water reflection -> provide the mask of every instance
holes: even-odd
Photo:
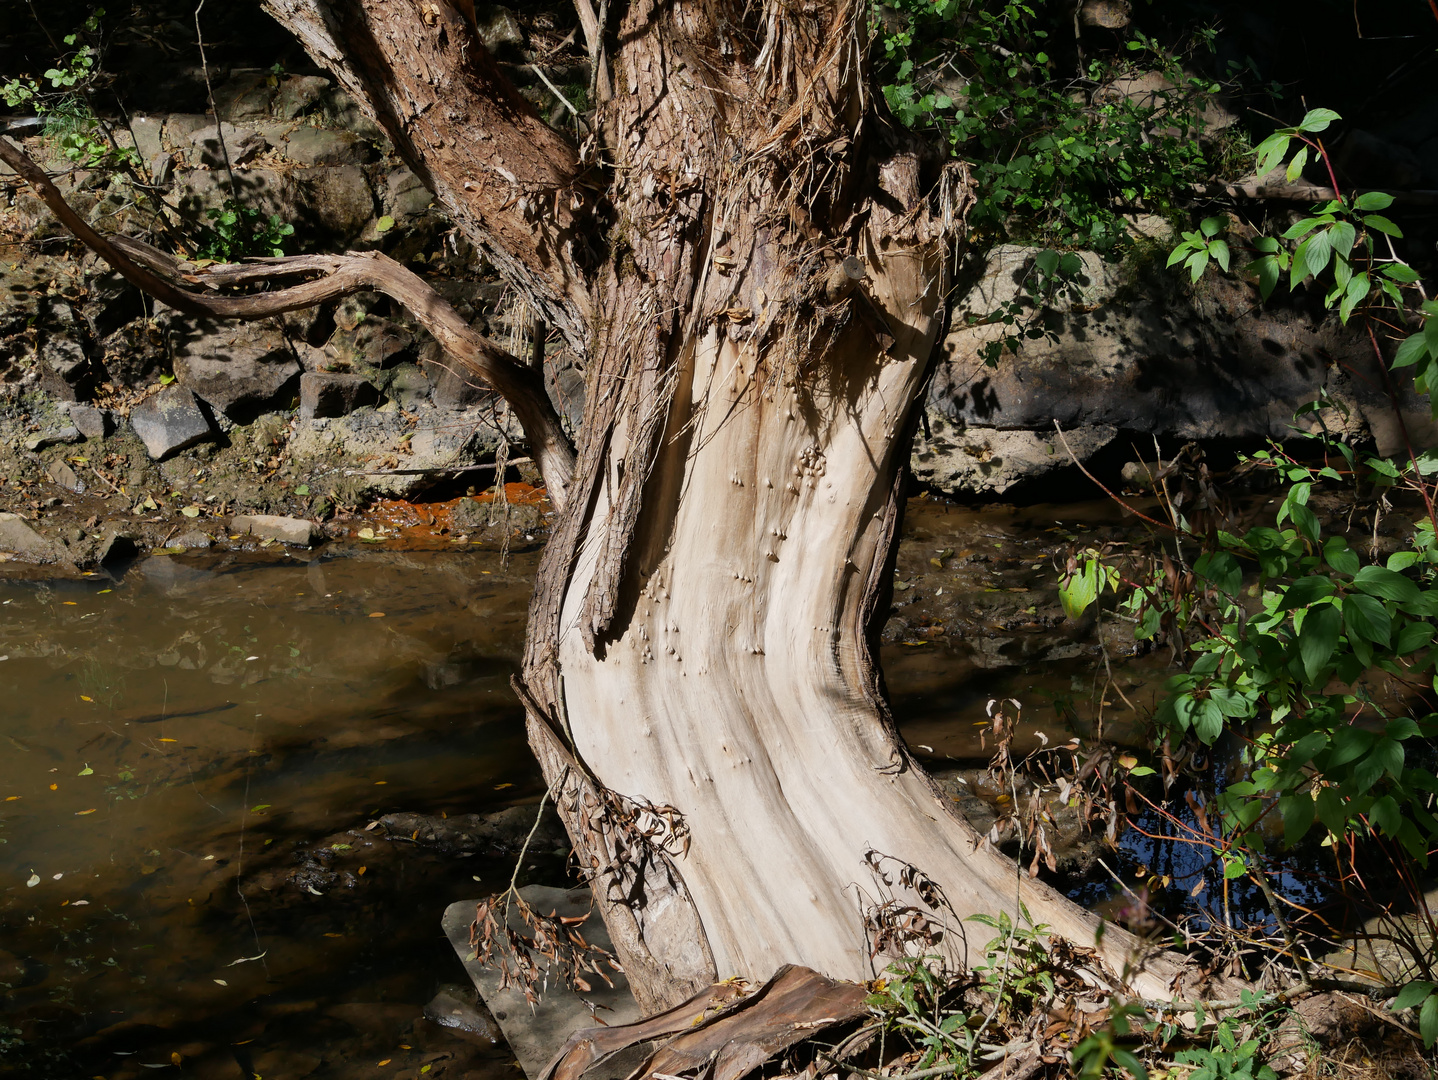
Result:
[[[434,554],[370,553],[312,560],[223,554],[145,559],[117,581],[98,575],[80,581],[4,580],[0,596],[0,984],[6,984],[0,1063],[60,1076],[71,1066],[120,1077],[171,1059],[233,1063],[296,1050],[285,1025],[301,1030],[312,1057],[317,1024],[354,1028],[340,1015],[367,1016],[340,1055],[361,1053],[390,1003],[403,1004],[393,1039],[407,1038],[436,981],[454,979],[453,958],[436,929],[445,904],[481,892],[493,868],[409,851],[396,859],[394,843],[348,835],[388,808],[454,813],[481,810],[534,794],[536,779],[508,678],[519,658],[534,555],[516,557],[507,569],[489,553]],[[362,856],[333,895],[299,888],[282,871],[314,855],[315,847]]]

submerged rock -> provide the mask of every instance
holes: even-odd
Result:
[[[269,515],[241,515],[233,518],[229,524],[233,532],[242,535],[250,535],[294,545],[311,546],[322,534],[321,527],[315,522],[297,518]]]

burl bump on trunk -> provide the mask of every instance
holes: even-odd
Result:
[[[641,1007],[655,1014],[732,975],[762,981],[788,963],[846,980],[870,979],[904,943],[899,924],[914,915],[947,931],[943,947],[963,962],[963,917],[1027,906],[1035,919],[1080,945],[1095,945],[1099,921],[982,844],[900,743],[885,703],[873,636],[886,614],[911,426],[944,316],[947,270],[962,239],[971,192],[965,168],[922,154],[887,116],[869,78],[866,5],[849,0],[635,0],[616,15],[577,0],[600,92],[595,127],[578,145],[545,124],[509,83],[475,33],[472,11],[443,0],[266,0],[268,8],[371,114],[458,226],[584,362],[587,397],[579,446],[568,446],[536,375],[471,329],[410,271],[375,254],[260,261],[210,272],[228,286],[301,277],[286,289],[257,294],[212,288],[162,300],[248,319],[362,288],[378,288],[405,303],[458,363],[482,375],[515,404],[560,514],[540,565],[520,689],[531,739]],[[1111,926],[1096,941],[1109,964],[1146,997],[1173,996],[1185,965]],[[118,238],[106,255],[142,287],[175,289],[173,260]],[[78,221],[67,221],[87,242],[105,244]]]

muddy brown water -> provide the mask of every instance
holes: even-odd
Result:
[[[380,1062],[395,1075],[514,1075],[505,1047],[430,1024],[421,1010],[438,988],[464,977],[438,926],[446,904],[497,890],[509,880],[514,857],[502,851],[450,854],[364,826],[393,810],[437,816],[489,812],[536,800],[540,788],[508,677],[517,668],[537,550],[514,552],[506,564],[495,551],[408,551],[361,543],[299,554],[223,551],[146,557],[121,574],[55,579],[8,565],[0,586],[0,1069],[17,1075],[135,1077],[165,1066],[195,1076],[373,1076]],[[904,737],[938,769],[984,757],[980,736],[989,699],[1015,697],[1025,705],[1025,743],[1104,725],[1109,736],[1136,730],[1105,685],[1150,698],[1162,661],[1126,654],[1123,634],[1063,620],[1054,583],[1056,563],[1074,542],[1097,542],[1132,529],[1109,503],[972,509],[911,500],[882,657]],[[543,850],[528,857],[521,879],[565,884],[563,852]],[[1094,662],[1107,633],[1112,677]]]

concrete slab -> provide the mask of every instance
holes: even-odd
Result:
[[[595,978],[596,990],[582,995],[563,986],[548,985],[533,1010],[518,989],[501,990],[498,968],[480,966],[473,958],[468,929],[474,920],[477,900],[452,903],[443,916],[443,929],[529,1079],[536,1080],[572,1032],[581,1028],[597,1026],[596,1013],[609,1027],[642,1019],[623,974],[610,973],[616,985],[612,990]],[[531,884],[519,892],[533,909],[547,915],[552,911],[565,918],[581,915],[590,909],[590,892],[585,888],[567,890]],[[623,1080],[643,1059],[651,1044],[643,1044],[590,1069],[585,1080]],[[611,942],[597,911],[581,929],[586,940],[609,950]],[[520,927],[516,914],[511,911],[511,925]]]

